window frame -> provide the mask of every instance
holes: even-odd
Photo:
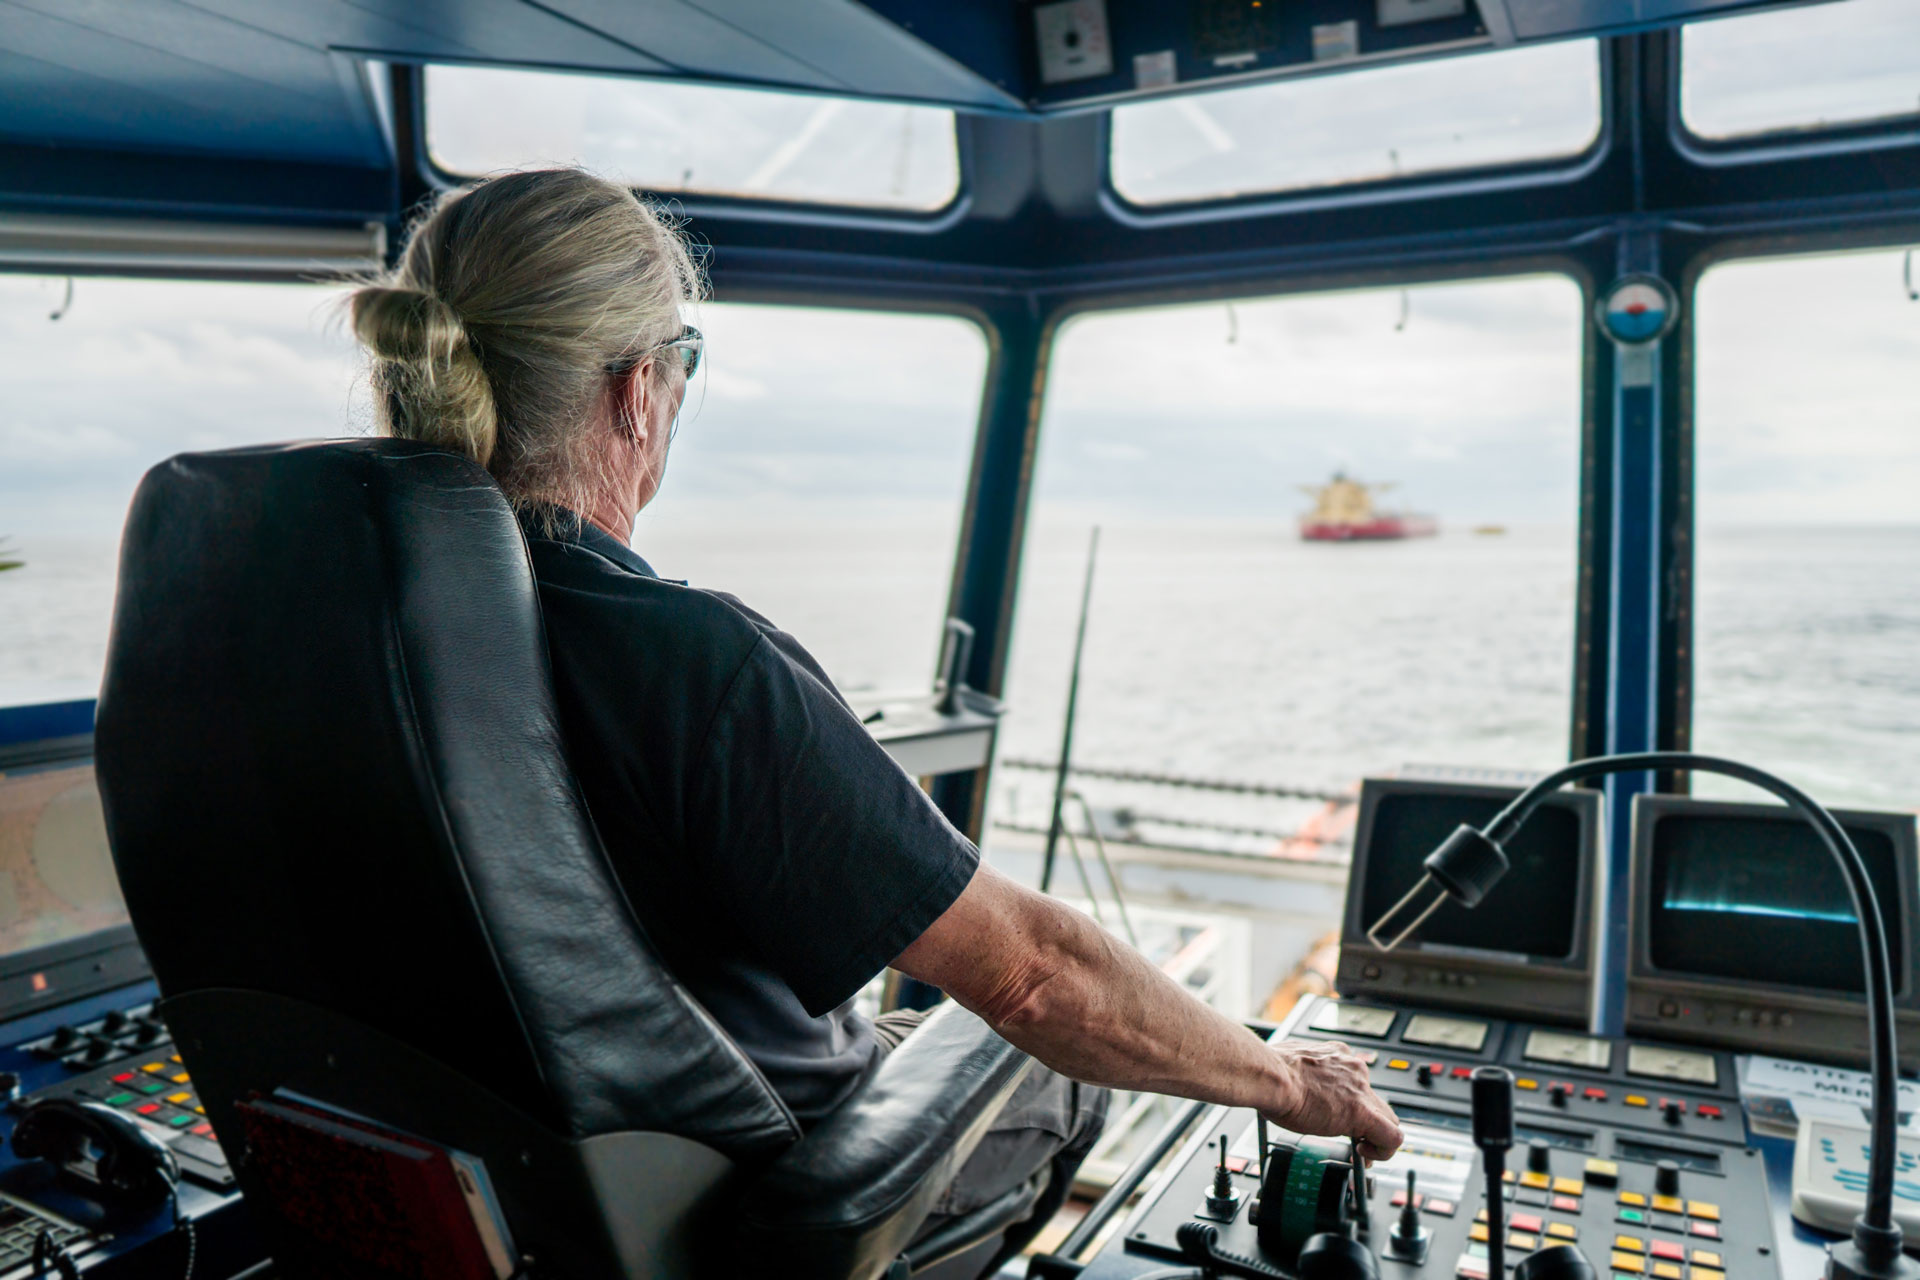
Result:
[[[1714,268],[1735,263],[1824,257],[1853,252],[1910,248],[1920,236],[1920,227],[1895,225],[1812,234],[1788,230],[1725,238],[1711,242],[1686,260],[1676,288],[1681,299],[1681,319],[1675,333],[1679,354],[1678,411],[1673,436],[1678,475],[1672,492],[1676,508],[1669,523],[1675,533],[1670,572],[1676,645],[1665,656],[1675,670],[1662,680],[1676,750],[1692,750],[1696,695],[1694,673],[1697,651],[1695,592],[1697,580],[1698,511],[1698,408],[1699,338],[1697,292],[1701,280]],[[1681,772],[1659,790],[1690,794],[1691,774]]]
[[[1153,204],[1136,203],[1120,191],[1114,180],[1112,110],[1102,112],[1100,203],[1104,213],[1127,228],[1145,230],[1213,222],[1520,191],[1575,184],[1593,175],[1607,162],[1615,142],[1614,43],[1602,37],[1590,37],[1595,45],[1600,117],[1592,140],[1577,155],[1464,168],[1407,176],[1262,193]],[[1265,83],[1363,72],[1377,67],[1417,61],[1451,61],[1499,51],[1489,44],[1466,50],[1452,50],[1429,57],[1340,64],[1336,67],[1306,70],[1261,81]],[[1242,83],[1214,83],[1187,91],[1194,96],[1246,87]]]
[[[1267,301],[1296,296],[1453,283],[1495,282],[1528,276],[1555,275],[1567,279],[1578,290],[1581,343],[1578,370],[1580,402],[1574,550],[1574,611],[1567,728],[1568,761],[1591,755],[1593,737],[1605,724],[1604,684],[1596,681],[1596,662],[1605,660],[1604,628],[1608,613],[1606,574],[1599,572],[1608,543],[1606,524],[1606,456],[1612,446],[1604,431],[1596,379],[1600,337],[1591,318],[1600,287],[1589,263],[1569,252],[1551,249],[1535,253],[1508,253],[1482,260],[1455,260],[1442,263],[1354,266],[1311,269],[1296,275],[1259,274],[1224,282],[1118,290],[1104,289],[1063,297],[1047,311],[1038,342],[1041,355],[1027,441],[1029,472],[1022,500],[1022,527],[1031,522],[1051,371],[1065,329],[1076,320],[1101,313],[1194,303]],[[1022,537],[1010,592],[1018,595],[1020,569],[1027,549]],[[1009,615],[1004,642],[1009,650],[1020,619],[1017,610]]]
[[[693,190],[661,190],[629,184],[631,190],[671,204],[691,217],[745,219],[762,223],[934,234],[949,230],[966,219],[973,202],[972,113],[944,107],[953,115],[957,173],[954,195],[947,203],[934,210],[891,209],[870,205],[754,198]],[[416,170],[435,193],[455,190],[487,176],[454,172],[439,164],[432,151],[428,127],[428,71],[435,66],[579,75],[587,78],[630,80],[858,102],[881,102],[923,107],[930,104],[899,99],[858,97],[805,88],[773,88],[699,76],[591,71],[486,61],[438,58],[412,68],[412,91],[406,108],[412,124],[410,146]]]
[[[1693,131],[1685,118],[1682,95],[1685,32],[1690,23],[1678,25],[1663,33],[1667,65],[1671,68],[1663,87],[1669,144],[1685,159],[1703,168],[1723,168],[1852,154],[1920,145],[1920,111],[1874,120],[1809,129],[1784,128],[1723,139],[1706,137]]]

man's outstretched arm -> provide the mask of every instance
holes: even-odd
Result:
[[[1363,1157],[1385,1159],[1401,1145],[1401,1130],[1389,1107],[1372,1091],[1364,1061],[1345,1045],[1322,1042],[1264,1043],[1231,1019],[1195,998],[1141,955],[1078,912],[1018,884],[982,863],[960,898],[894,962],[899,971],[938,987],[985,1020],[1008,1041],[1060,1073],[1086,1083],[1166,1094],[1256,1110],[1293,1132],[1357,1138]]]

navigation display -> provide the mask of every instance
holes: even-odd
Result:
[[[109,851],[101,804],[91,763],[67,763],[0,772],[0,957],[66,941],[129,922]]]
[[[1407,947],[1464,949],[1535,959],[1567,960],[1575,954],[1583,875],[1590,863],[1582,854],[1587,837],[1580,814],[1571,808],[1550,801],[1537,809],[1505,848],[1512,867],[1476,908],[1468,909],[1449,899],[1418,930]],[[1437,792],[1386,794],[1380,798],[1367,842],[1362,919],[1375,921],[1424,875],[1423,860],[1463,822],[1484,828],[1511,798]]]
[[[1839,866],[1812,827],[1784,809],[1778,816],[1738,816],[1722,813],[1664,813],[1652,828],[1647,939],[1653,966],[1667,973],[1818,990],[1857,998],[1865,987],[1857,921]],[[1907,938],[1897,844],[1889,829],[1842,820],[1866,864],[1885,923],[1898,994],[1904,994]]]

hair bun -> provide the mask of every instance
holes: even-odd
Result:
[[[412,288],[370,284],[355,291],[350,302],[353,332],[376,358],[395,362],[428,365],[450,363],[456,350],[467,345],[467,335],[459,315],[438,296]]]

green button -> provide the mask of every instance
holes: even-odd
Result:
[[[169,1123],[176,1127],[183,1127],[193,1122],[197,1118],[190,1114],[182,1114],[170,1118]]]
[[[135,1099],[135,1094],[128,1092],[122,1092],[109,1097],[104,1100],[107,1105],[117,1107],[123,1106]]]
[[[166,1083],[157,1081],[135,1083],[135,1088],[142,1093],[151,1095],[160,1092],[169,1087]]]
[[[1642,1226],[1648,1222],[1648,1216],[1644,1211],[1631,1209],[1621,1209],[1618,1214],[1618,1221]]]

